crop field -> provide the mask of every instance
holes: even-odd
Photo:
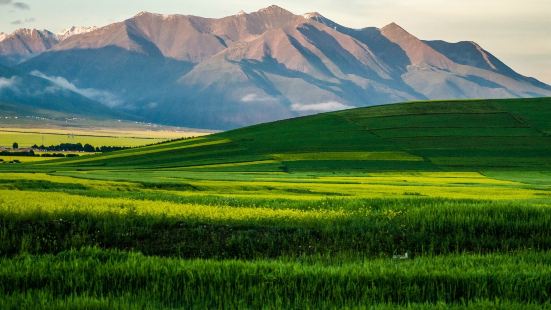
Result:
[[[201,137],[102,154],[42,161],[0,165],[0,309],[37,308],[152,309],[161,308],[251,308],[314,309],[355,308],[384,309],[551,309],[551,99],[420,102],[343,111],[265,124]]]
[[[191,129],[117,120],[99,120],[57,116],[50,118],[34,116],[2,116],[8,113],[2,110],[2,105],[0,101],[0,147],[11,147],[14,142],[18,143],[20,147],[29,147],[33,145],[58,145],[64,143],[73,143],[90,144],[94,146],[108,146],[133,147],[147,145],[175,139],[204,136],[212,132],[201,130]]]
[[[33,133],[27,132],[14,132],[0,131],[0,145],[7,147],[11,146],[14,142],[18,143],[20,147],[30,147],[33,145],[58,145],[64,143],[78,143],[95,145],[118,146],[130,147],[156,143],[164,141],[163,139],[147,138],[120,137],[112,136],[92,136],[73,134],[38,133],[40,132]]]
[[[42,128],[44,129],[8,128],[0,128],[0,146],[10,147],[14,142],[18,143],[20,147],[29,147],[33,145],[58,145],[64,143],[73,143],[90,144],[96,146],[110,146],[133,147],[157,143],[168,140],[188,137],[196,134],[199,136],[204,133],[183,132],[134,130],[133,131],[112,129],[108,130],[101,130],[81,129],[71,130]]]
[[[39,161],[52,160],[53,158],[44,157],[32,156],[34,157],[28,156],[0,156],[0,163],[8,163],[14,161],[18,161],[23,163],[28,162],[35,162]]]

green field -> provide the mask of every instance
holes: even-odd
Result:
[[[155,131],[135,128],[129,129],[124,129],[112,128],[100,130],[93,128],[74,128],[70,129],[54,128],[50,128],[0,127],[0,146],[11,147],[14,142],[18,143],[20,147],[30,147],[34,145],[43,145],[47,146],[65,143],[73,143],[90,144],[94,146],[109,146],[132,147],[148,145],[170,140],[204,135],[206,133],[189,131],[177,131],[161,130]]]
[[[94,136],[67,134],[44,134],[40,133],[12,132],[0,131],[0,145],[7,146],[11,146],[14,142],[18,143],[20,147],[30,147],[33,145],[43,145],[47,146],[52,145],[58,145],[64,143],[79,143],[90,144],[96,146],[119,146],[130,147],[141,146],[161,142],[167,139],[146,138],[126,137],[104,136]]]
[[[278,308],[471,309],[551,308],[551,103],[551,99],[419,102],[350,110],[264,124],[192,139],[171,142],[110,153],[0,166],[0,308]]]
[[[47,146],[68,143],[74,144],[78,143],[98,146],[136,147],[182,138],[197,137],[212,133],[209,131],[159,125],[147,123],[107,119],[102,120],[85,118],[51,112],[25,110],[20,112],[14,107],[6,107],[5,103],[0,102],[0,147],[11,147],[14,142],[18,143],[19,147],[26,148],[35,145],[43,145]]]

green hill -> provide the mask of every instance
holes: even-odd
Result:
[[[443,170],[548,169],[551,165],[551,98],[534,99],[449,101],[414,102],[348,110],[263,124],[189,140],[178,141],[103,155],[82,158],[59,163],[65,166],[77,166],[81,169],[94,168],[170,168],[227,171],[337,171],[356,170],[380,171],[391,170],[411,170],[438,171]]]
[[[187,140],[181,140],[105,154],[23,164],[0,162],[0,308],[19,308],[23,305],[72,305],[76,308],[168,308],[194,307],[199,308],[356,308],[367,304],[383,309],[511,308],[549,308],[551,239],[551,99],[420,102],[350,110],[264,124]]]

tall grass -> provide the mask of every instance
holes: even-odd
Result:
[[[25,256],[8,259],[0,259],[0,295],[10,298],[31,298],[33,292],[40,292],[37,298],[64,299],[83,298],[82,302],[114,300],[128,302],[133,299],[137,303],[158,307],[215,308],[335,308],[352,307],[386,303],[403,305],[421,303],[466,304],[480,300],[502,301],[506,304],[523,303],[544,304],[549,303],[551,291],[551,252],[520,253],[511,255],[466,255],[419,258],[407,261],[397,261],[390,259],[381,259],[333,264],[321,261],[302,263],[281,260],[271,261],[260,260],[247,262],[231,260],[216,261],[210,260],[185,260],[145,257],[140,254],[93,249],[60,253],[55,256]]]
[[[362,257],[387,256],[408,251],[414,255],[472,252],[487,252],[526,249],[551,250],[551,207],[547,205],[529,205],[475,201],[428,200],[426,205],[421,201],[411,205],[375,200],[379,204],[337,208],[338,200],[332,208],[308,209],[218,206],[160,201],[88,197],[59,193],[20,191],[0,191],[0,254],[15,255],[22,252],[37,253],[54,253],[68,249],[89,246],[99,246],[105,248],[136,249],[150,255],[210,258],[260,258],[317,254]]]

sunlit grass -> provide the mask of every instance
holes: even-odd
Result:
[[[266,208],[230,208],[223,206],[210,206],[191,204],[178,204],[166,202],[123,199],[85,197],[60,193],[13,191],[0,190],[0,212],[11,214],[32,214],[36,212],[54,213],[80,213],[96,215],[110,215],[165,216],[185,220],[228,221],[236,221],[283,222],[287,221],[292,222],[320,220],[327,221],[343,218],[345,214],[341,211],[326,210],[308,211],[287,209],[277,210]]]
[[[314,153],[296,153],[274,154],[273,157],[278,160],[283,161],[319,160],[375,160],[392,161],[396,160],[411,161],[419,161],[423,160],[421,157],[410,154],[406,152],[318,152]]]
[[[5,162],[15,161],[16,160],[22,162],[20,163],[35,162],[50,160],[55,159],[57,158],[53,158],[34,156],[0,156],[0,160],[3,160]]]
[[[19,147],[29,147],[33,145],[43,145],[47,146],[54,145],[58,145],[64,143],[73,143],[90,144],[94,146],[118,146],[129,147],[140,146],[148,144],[157,143],[165,140],[166,139],[154,138],[140,138],[128,137],[106,136],[96,136],[73,134],[35,133],[11,132],[1,131],[0,129],[0,146],[10,147],[15,142],[19,143]]]
[[[183,183],[191,185],[198,189],[194,194],[230,196],[253,196],[266,198],[311,199],[318,199],[329,196],[340,196],[354,198],[368,198],[407,197],[413,194],[418,196],[463,199],[519,200],[539,198],[546,195],[548,191],[515,181],[491,178],[477,172],[423,172],[417,173],[411,172],[377,173],[359,174],[355,176],[340,175],[340,176],[297,174],[245,173],[221,173],[173,171],[161,171],[142,171],[138,173],[122,171],[94,171],[74,173],[70,172],[60,174],[86,179],[138,182],[146,182],[174,184]],[[189,192],[180,192],[180,194],[188,196]]]

